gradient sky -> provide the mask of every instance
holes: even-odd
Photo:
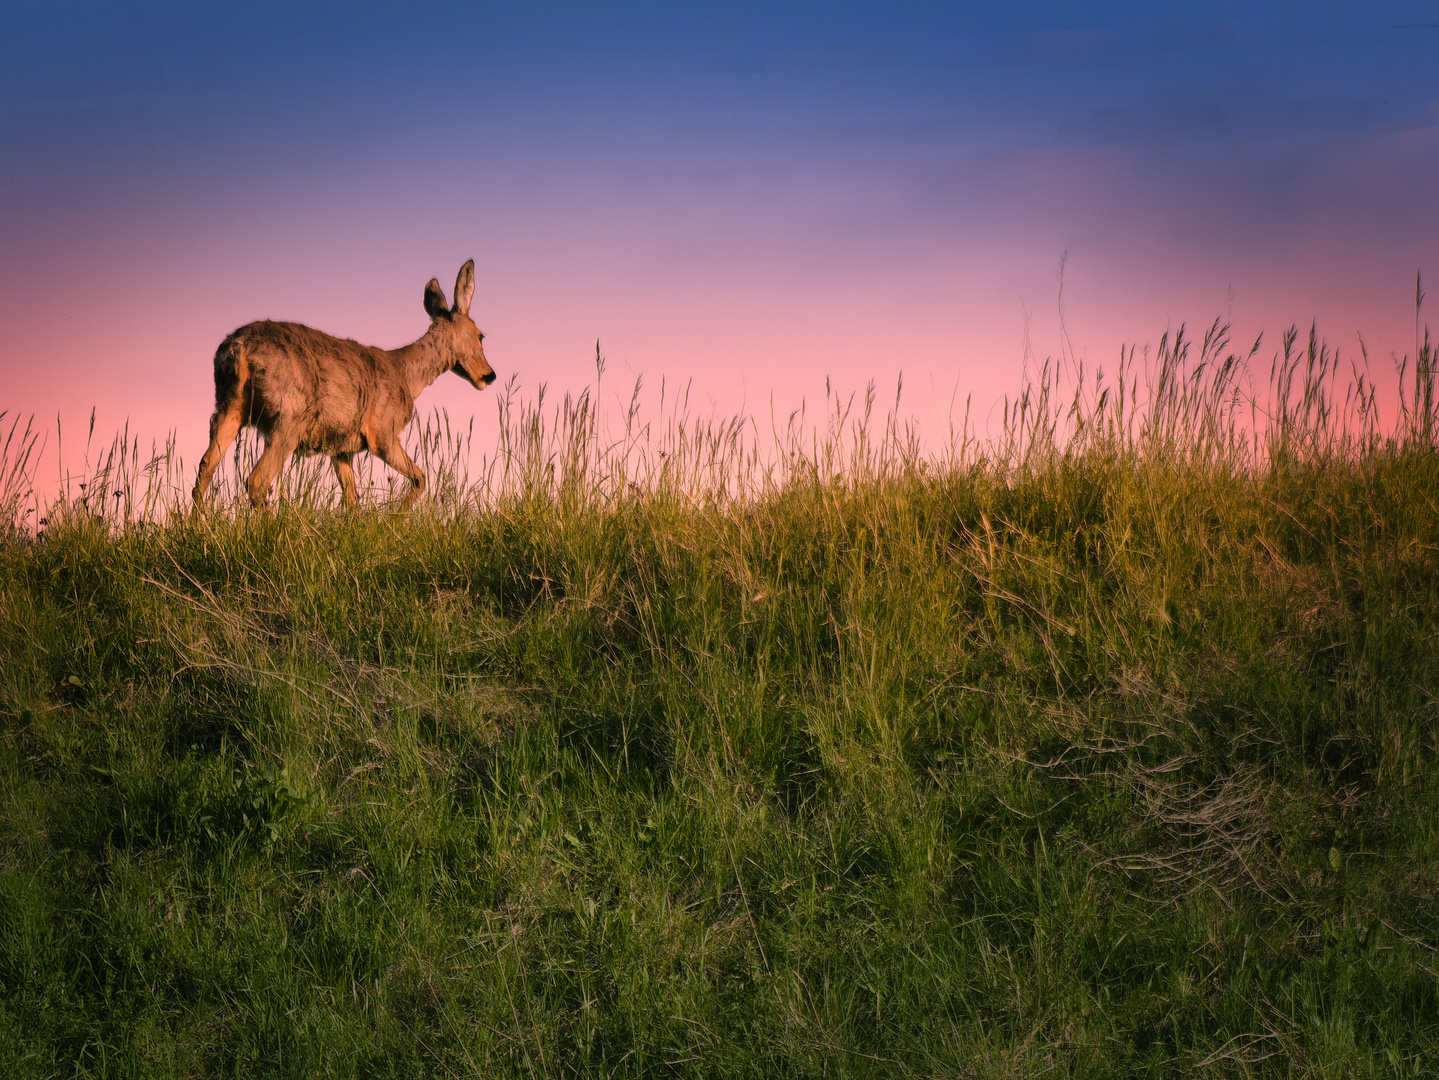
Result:
[[[437,275],[449,294],[460,263],[476,258],[475,316],[500,379],[517,375],[522,392],[578,390],[592,380],[596,338],[608,360],[607,392],[693,381],[693,409],[768,414],[823,400],[826,376],[848,391],[875,379],[886,397],[903,371],[906,410],[940,433],[953,396],[972,394],[982,426],[996,400],[1019,386],[1027,336],[1036,357],[1060,353],[1057,268],[1066,254],[1063,301],[1074,354],[1111,369],[1122,345],[1154,343],[1167,327],[1230,316],[1238,339],[1265,333],[1263,372],[1285,326],[1317,319],[1325,337],[1356,357],[1361,334],[1380,382],[1393,375],[1389,355],[1414,352],[1414,273],[1439,266],[1439,3],[1149,3],[448,5],[250,4],[223,13],[195,3],[6,5],[0,13],[0,408],[76,427],[98,406],[97,431],[177,432],[185,461],[197,462],[213,402],[210,356],[228,331],[257,318],[288,319],[391,348],[423,333],[422,285]],[[422,399],[493,438],[494,402],[447,375]]]

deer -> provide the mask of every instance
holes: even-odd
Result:
[[[358,502],[352,459],[358,451],[369,451],[411,481],[401,509],[409,510],[426,487],[425,477],[403,448],[400,431],[414,418],[416,397],[449,370],[482,390],[497,378],[483,353],[483,335],[468,315],[474,289],[474,261],[469,259],[458,272],[452,306],[448,305],[437,278],[426,283],[422,304],[432,323],[418,340],[391,351],[342,339],[297,323],[262,320],[244,325],[225,338],[214,355],[215,409],[210,422],[210,443],[202,458],[192,498],[197,510],[202,504],[218,464],[243,427],[256,428],[265,438],[265,446],[245,484],[254,508],[265,508],[271,483],[284,463],[295,453],[329,455],[347,506]]]

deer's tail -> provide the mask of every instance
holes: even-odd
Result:
[[[193,494],[194,503],[197,507],[203,498],[223,454],[246,421],[247,403],[250,396],[247,347],[240,331],[225,338],[217,350],[214,359],[216,406],[210,421],[210,443],[202,459]]]
[[[239,332],[228,336],[218,347],[214,357],[215,406],[216,415],[226,413],[243,394],[249,375],[245,344]]]

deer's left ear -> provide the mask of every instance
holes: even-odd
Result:
[[[455,289],[454,311],[459,314],[468,316],[475,285],[474,278],[474,261],[471,259],[464,264],[458,273]]]
[[[449,309],[442,290],[437,279],[432,278],[425,287],[423,302],[426,313],[433,319],[449,313]]]

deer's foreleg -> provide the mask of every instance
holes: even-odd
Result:
[[[397,435],[371,443],[371,448],[391,468],[407,477],[412,484],[401,506],[401,510],[410,510],[417,498],[423,493],[426,484],[423,472],[415,464],[405,451]]]

